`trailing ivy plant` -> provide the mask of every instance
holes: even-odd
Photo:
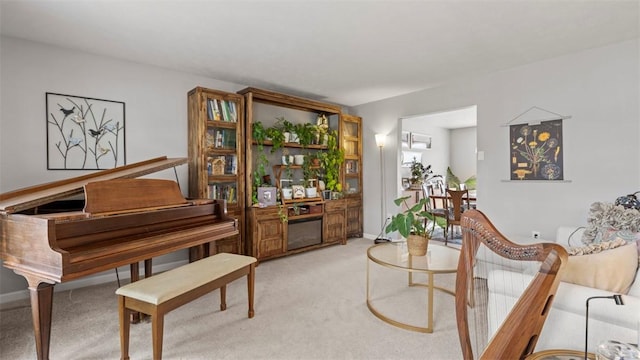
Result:
[[[253,173],[252,186],[252,203],[254,204],[258,203],[257,192],[257,188],[261,186],[263,182],[263,178],[266,174],[266,169],[269,163],[265,153],[264,152],[264,142],[267,137],[267,132],[262,123],[259,121],[252,124],[252,136],[257,145],[258,154],[257,155],[256,169]]]
[[[271,139],[272,143],[272,146],[270,152],[274,153],[279,149],[283,147],[285,138],[284,136],[284,132],[279,128],[274,126],[275,127],[270,127],[266,129],[266,133],[267,137]]]
[[[295,125],[295,131],[299,140],[300,144],[305,148],[309,146],[312,142],[315,137],[316,130],[314,125],[307,123],[299,123]]]
[[[321,162],[325,175],[326,189],[336,192],[342,192],[342,187],[339,176],[340,174],[340,167],[344,161],[344,150],[339,148],[337,138],[338,140],[338,133],[336,130],[328,131],[327,150],[320,155]]]
[[[316,179],[318,174],[318,169],[313,166],[312,162],[315,155],[308,153],[305,157],[303,162],[302,169],[303,173],[304,185],[307,188],[311,187],[310,180],[312,179]]]
[[[284,223],[288,222],[288,208],[286,207],[281,203],[279,204],[278,205],[278,215],[281,222]]]
[[[279,129],[283,132],[287,132],[291,133],[295,131],[295,126],[289,121],[285,119],[287,118],[282,117],[278,117],[275,125],[273,126]]]

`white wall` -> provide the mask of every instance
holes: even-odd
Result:
[[[126,150],[127,164],[164,155],[171,157],[187,157],[187,92],[196,86],[201,86],[233,92],[245,87],[238,85],[189,74],[86,54],[5,37],[0,40],[0,193],[31,185],[82,175],[83,171],[47,170],[46,147],[45,92],[51,92],[120,101],[126,103]],[[0,294],[26,289],[26,281],[5,268],[0,269]],[[188,184],[187,165],[178,168],[182,191],[186,196]],[[186,258],[186,252],[156,260],[157,263]],[[175,179],[173,170],[166,170],[153,176]]]
[[[462,181],[464,181],[477,173],[476,157],[476,152],[477,134],[476,127],[467,127],[469,128],[450,129],[450,166],[454,174]]]
[[[374,133],[389,133],[385,153],[387,190],[384,195],[389,213],[396,187],[397,119],[418,114],[432,113],[477,104],[477,151],[484,151],[485,160],[477,162],[478,190],[478,207],[487,214],[497,227],[506,234],[529,236],[532,229],[541,231],[543,238],[553,238],[557,226],[565,224],[584,224],[589,206],[594,201],[612,201],[618,196],[640,189],[640,174],[639,43],[638,39],[535,63],[480,77],[461,79],[444,86],[354,107],[353,112],[363,118],[364,154],[375,150]],[[564,149],[565,178],[571,182],[505,182],[509,177],[509,155],[508,128],[501,126],[532,106],[536,106],[573,117],[564,122]],[[376,234],[379,227],[380,177],[366,175],[380,173],[378,158],[364,157],[364,233]]]

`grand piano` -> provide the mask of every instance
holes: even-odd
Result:
[[[225,201],[209,200],[188,200],[183,197],[177,183],[169,180],[137,179],[138,177],[186,163],[184,158],[173,159],[162,157],[78,177],[44,184],[0,194],[0,223],[2,264],[27,280],[30,295],[37,354],[38,359],[48,359],[49,353],[54,285],[125,265],[133,264],[182,249],[201,246],[237,234],[237,221],[227,215]],[[83,192],[84,196],[83,209],[68,211],[51,210],[50,204]]]

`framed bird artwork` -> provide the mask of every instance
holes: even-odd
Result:
[[[87,97],[46,92],[47,164],[47,169],[52,170],[101,170],[126,165],[125,138],[125,103],[120,101],[107,100]]]

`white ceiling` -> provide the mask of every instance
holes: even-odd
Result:
[[[407,127],[412,128],[425,124],[429,126],[446,128],[447,129],[455,129],[471,127],[475,127],[477,124],[477,106],[472,106],[464,108],[435,113],[420,115],[401,119],[403,128]]]
[[[533,0],[479,1],[325,1],[186,1],[44,0],[0,0],[0,32],[5,35],[196,74],[226,81],[352,106],[432,87],[454,78],[487,73],[573,52],[639,37],[639,1]]]

